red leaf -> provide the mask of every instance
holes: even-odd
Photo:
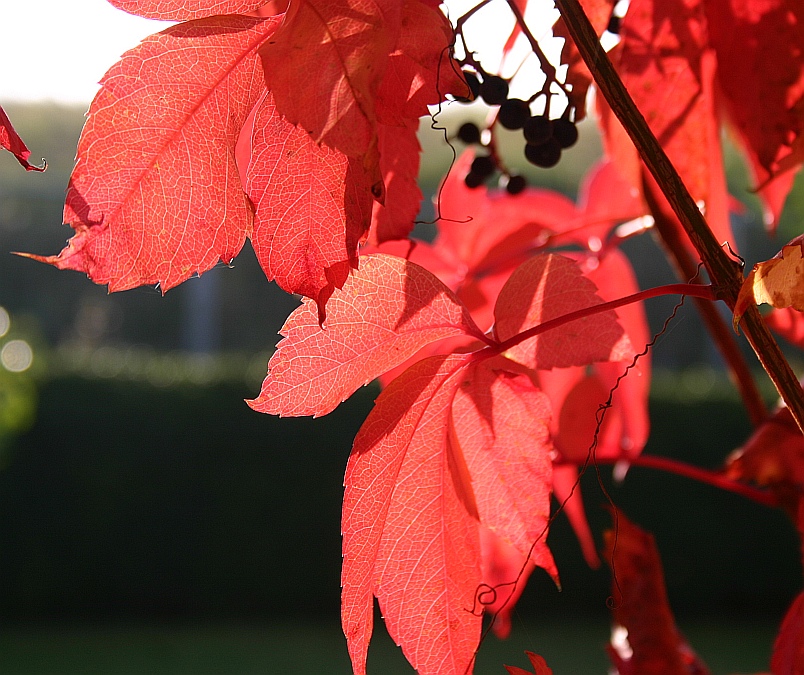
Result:
[[[588,523],[578,483],[579,472],[577,467],[573,465],[559,465],[554,467],[553,474],[553,488],[556,501],[563,506],[563,512],[567,517],[578,539],[585,560],[591,569],[596,569],[601,565],[592,533]]]
[[[794,600],[784,618],[779,633],[775,642],[771,662],[771,670],[774,675],[804,675],[804,593],[800,593]]]
[[[546,543],[546,534],[550,512],[550,487],[552,480],[552,465],[549,426],[551,413],[549,399],[537,389],[528,377],[509,372],[514,364],[506,364],[507,358],[480,361],[456,392],[453,407],[454,438],[463,453],[471,477],[480,522],[525,556],[557,578],[555,565]]]
[[[562,231],[563,237],[557,238],[558,242],[564,243],[566,235],[575,234],[575,241],[594,252],[599,251],[603,242],[605,242],[616,224],[636,219],[648,213],[639,191],[625,179],[613,162],[604,159],[593,165],[584,177],[579,190],[577,209],[579,213],[575,220]]]
[[[10,120],[1,106],[0,109],[0,147],[4,148],[12,153],[20,164],[28,171],[45,171],[46,163],[41,167],[34,166],[29,163],[30,152],[21,138],[13,127]]]
[[[524,261],[539,242],[544,246],[546,236],[564,229],[568,221],[573,221],[577,215],[574,203],[558,192],[530,188],[520,195],[512,196],[503,191],[482,188],[468,189],[463,180],[474,157],[472,150],[462,154],[451,170],[437,196],[441,217],[436,245],[449,248],[460,264],[468,269],[467,274],[480,274],[503,265],[510,268]]]
[[[471,513],[471,489],[460,452],[446,441],[451,403],[469,356],[454,355],[447,357],[431,357],[412,366],[384,390],[356,438],[346,472],[343,517],[342,619],[355,674],[363,675],[373,621],[373,594],[378,598],[389,633],[420,675],[464,675],[472,662],[480,634],[480,614],[472,612],[475,592],[480,581],[478,525]]]
[[[791,307],[780,309],[774,309],[766,315],[764,318],[769,327],[790,342],[799,347],[804,347],[804,313],[801,312]]]
[[[571,95],[570,100],[576,111],[576,120],[584,119],[586,112],[586,100],[589,88],[593,82],[591,73],[585,64],[570,35],[563,18],[559,18],[553,28],[553,34],[557,37],[564,37],[564,42],[559,62],[568,66],[566,78],[566,83],[571,86]],[[616,0],[582,0],[581,5],[599,37],[607,27]]]
[[[384,204],[375,201],[373,207],[372,230],[370,241],[377,245],[389,240],[406,238],[413,228],[415,219],[420,209],[422,194],[418,184],[418,176],[421,147],[418,140],[415,126],[390,126],[379,123],[378,128],[380,167],[386,191]]]
[[[107,283],[111,292],[158,282],[164,292],[194,274],[206,271],[221,259],[228,263],[240,250],[252,224],[252,208],[242,188],[235,160],[235,145],[242,126],[263,87],[255,75],[260,65],[255,50],[276,28],[280,20],[225,16],[176,25],[146,39],[141,45],[130,51],[103,78],[79,142],[77,162],[67,194],[65,219],[77,232],[60,255],[39,259],[61,268],[84,271],[97,283]]]
[[[549,254],[536,256],[519,267],[511,276],[498,297],[494,312],[496,317],[495,328],[497,339],[504,341],[525,330],[571,312],[593,306],[601,303],[594,284],[583,275],[575,262],[560,255]],[[617,321],[615,312],[607,311],[585,318],[576,320],[526,341],[508,350],[508,357],[532,368],[545,370],[587,364],[597,361],[621,361],[633,354],[630,342]]]
[[[509,638],[512,626],[511,615],[531,573],[535,568],[535,564],[511,545],[486,527],[480,527],[482,585],[478,593],[478,602],[482,604],[485,612],[491,615],[493,619],[492,628],[496,636],[503,640]]]
[[[615,624],[609,653],[620,675],[688,675],[692,672],[707,675],[709,671],[700,661],[678,631],[668,602],[660,558],[653,537],[628,520],[622,513],[618,513],[615,531],[606,532],[606,558],[617,575],[612,584],[612,593],[617,601],[612,611]]]
[[[727,478],[756,484],[763,487],[769,487],[777,497],[781,505],[794,517],[797,512],[800,496],[804,485],[804,439],[788,408],[783,405],[766,421],[758,427],[742,447],[733,452],[727,459],[725,473]]]
[[[619,55],[619,66],[623,79],[635,101],[696,199],[703,199],[708,191],[707,173],[712,140],[709,136],[709,120],[713,119],[714,111],[710,84],[715,71],[705,72],[703,55],[707,48],[706,21],[702,0],[667,3],[660,0],[642,0],[630,6],[622,22],[622,45]],[[720,162],[720,153],[715,157]]]
[[[598,457],[634,457],[640,454],[648,440],[650,425],[648,402],[651,378],[651,353],[642,354],[624,378],[618,381],[631,363],[631,354],[625,360],[596,363],[593,367],[607,391],[617,385],[612,398],[612,408],[609,412],[619,417],[618,434],[607,433],[603,435],[597,450]],[[607,251],[603,259],[597,259],[593,269],[584,268],[587,275],[598,287],[598,293],[604,301],[610,301],[636,293],[640,289],[629,259],[618,249]],[[615,309],[617,318],[634,348],[641,352],[651,340],[644,303],[633,303]]]
[[[795,107],[804,101],[804,32],[800,29],[804,21],[804,6],[797,0],[708,0],[705,5],[709,21],[710,41],[718,55],[718,81],[729,116],[738,131],[758,183],[762,183],[779,169],[779,162],[791,153],[791,144],[804,132],[804,120]],[[775,204],[766,201],[773,218],[779,217],[783,195],[775,195]],[[784,185],[784,196],[790,187],[789,179]]]
[[[442,12],[417,0],[405,0],[402,4],[401,29],[395,48],[389,55],[387,66],[377,93],[376,108],[379,121],[388,125],[405,126],[427,114],[429,105],[435,105],[443,101],[446,93],[461,94],[466,93],[466,85],[460,74],[459,66],[451,58],[448,47],[453,41],[452,27]]]
[[[430,357],[413,365],[386,388],[357,436],[347,470],[344,515],[343,622],[356,674],[365,673],[365,659],[372,628],[372,594],[378,598],[390,633],[419,673],[466,673],[479,640],[479,618],[486,594],[500,591],[489,607],[510,612],[528,576],[512,569],[512,562],[529,560],[558,576],[546,540],[549,511],[550,460],[547,427],[549,412],[546,398],[504,358],[477,361],[470,355]],[[480,531],[484,528],[498,539],[496,548],[484,547],[481,572]]]
[[[267,0],[107,0],[114,6],[127,12],[148,18],[175,21],[183,21],[225,14],[242,14],[252,11],[265,4]]]
[[[552,669],[548,667],[545,660],[542,656],[526,650],[526,654],[534,670],[534,675],[553,675]],[[531,673],[515,666],[505,666],[505,667],[511,675],[531,675]]]
[[[503,191],[480,188],[471,191],[462,181],[475,154],[470,151],[461,155],[438,193],[438,206],[443,216],[435,244],[444,256],[450,256],[454,261],[457,283],[448,282],[471,311],[476,322],[486,330],[493,323],[493,305],[501,288],[515,267],[549,244],[564,245],[573,242],[599,252],[615,226],[620,222],[633,219],[645,213],[645,208],[638,196],[610,162],[602,162],[592,168],[584,180],[578,206],[560,193],[548,190],[529,188],[521,195],[511,196]],[[619,198],[612,201],[611,194],[616,194]]]
[[[361,386],[406,360],[426,344],[448,337],[480,334],[455,296],[428,271],[402,259],[384,255],[361,256],[359,270],[352,273],[342,289],[332,294],[327,307],[327,325],[322,329],[315,305],[308,301],[292,313],[282,330],[284,337],[269,364],[269,371],[259,396],[249,403],[257,411],[288,416],[321,415],[328,413]]]
[[[245,183],[248,194],[256,208],[252,238],[255,252],[268,278],[275,279],[287,292],[300,293],[315,300],[321,313],[324,304],[336,286],[342,286],[345,276],[338,278],[339,265],[346,269],[357,265],[357,246],[369,226],[372,200],[369,181],[359,160],[346,157],[343,153],[315,143],[306,132],[283,119],[276,111],[272,95],[266,92],[258,105],[254,116],[243,132],[251,137],[249,147],[243,148],[243,156],[248,158]]]
[[[703,204],[708,222],[719,242],[734,242],[728,218],[728,200],[723,165],[714,87],[717,59],[707,40],[707,23],[702,0],[669,3],[658,0],[642,0],[631,5],[622,22],[622,42],[619,51],[619,69],[624,82],[649,125],[681,176],[694,199]],[[630,145],[630,140],[618,133],[610,141],[615,139]],[[695,250],[689,242],[690,252]]]
[[[363,0],[355,6],[343,0],[302,0],[291,4],[281,27],[270,41],[260,50],[268,89],[273,92],[278,111],[291,122],[300,125],[310,133],[315,141],[325,143],[351,157],[362,157],[370,174],[379,180],[376,129],[375,98],[399,34],[401,21],[401,6],[398,0]]]
[[[539,371],[539,383],[544,392],[549,395],[552,409],[556,412],[551,429],[556,449],[563,460],[576,464],[582,464],[591,459],[590,451],[597,426],[597,415],[600,405],[606,402],[609,393],[598,374],[589,367],[560,368],[549,371]],[[615,416],[611,409],[605,417],[600,432],[600,437],[605,438]],[[594,456],[602,456],[596,451]],[[607,452],[604,456],[611,456]]]

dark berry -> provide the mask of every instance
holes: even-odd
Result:
[[[529,144],[538,145],[543,143],[552,138],[553,130],[553,122],[547,117],[543,115],[539,115],[530,118],[524,123],[523,132],[525,139]]]
[[[609,20],[606,30],[611,33],[617,35],[620,33],[621,23],[622,18],[616,15],[612,14]]]
[[[475,144],[480,142],[480,131],[476,124],[469,122],[462,124],[458,131],[457,136],[462,142],[470,145]]]
[[[467,188],[471,189],[475,189],[481,186],[486,180],[487,176],[482,176],[472,171],[471,171],[464,177],[464,182]]]
[[[507,178],[505,186],[507,192],[512,195],[517,195],[523,192],[527,185],[527,182],[524,176],[520,175],[512,175]]]
[[[561,118],[553,121],[553,136],[558,142],[561,148],[568,148],[574,145],[578,139],[578,131],[576,125],[572,122],[565,118]]]
[[[489,105],[500,105],[507,99],[509,88],[507,81],[498,76],[491,75],[486,77],[480,85],[479,93],[482,99]]]
[[[496,164],[491,156],[479,156],[474,158],[472,163],[470,172],[479,175],[484,179],[490,176],[496,169]]]
[[[479,96],[480,82],[476,74],[472,71],[464,70],[462,72],[469,90],[466,96],[456,96],[456,100],[463,102],[471,102]]]
[[[498,118],[501,125],[505,128],[511,130],[521,129],[530,117],[530,110],[527,102],[519,99],[510,99],[503,102],[500,107]]]
[[[525,148],[525,156],[528,161],[536,166],[544,168],[549,168],[555,166],[561,158],[561,148],[557,140],[551,138],[541,144],[535,145],[528,143]]]

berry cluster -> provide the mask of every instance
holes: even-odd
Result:
[[[488,106],[499,106],[495,122],[507,130],[522,130],[526,145],[524,151],[527,161],[536,166],[546,168],[554,166],[559,162],[563,150],[575,144],[579,138],[576,124],[571,121],[569,107],[562,117],[553,120],[546,114],[532,115],[530,108],[531,100],[509,98],[509,83],[498,75],[479,74],[465,69],[463,73],[474,99],[481,98]],[[483,184],[498,170],[502,173],[501,183],[510,194],[518,194],[524,190],[527,184],[524,177],[512,174],[501,167],[492,147],[492,153],[475,157],[470,171],[465,178],[466,185],[472,189]],[[482,132],[475,123],[467,122],[460,127],[456,135],[459,140],[469,145],[482,144]],[[473,99],[460,99],[465,103]]]

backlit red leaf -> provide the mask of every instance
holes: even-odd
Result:
[[[526,654],[534,670],[533,675],[553,675],[553,670],[549,668],[545,660],[542,656],[526,650]],[[515,666],[505,666],[510,675],[532,675],[532,674],[525,670]]]
[[[511,372],[506,359],[498,358],[481,362],[472,368],[456,392],[453,407],[454,440],[465,459],[471,480],[478,517],[490,533],[483,537],[483,582],[490,587],[488,599],[479,598],[489,612],[498,613],[494,626],[498,635],[506,636],[510,629],[510,614],[524,587],[533,565],[542,566],[557,582],[558,572],[546,542],[550,510],[550,495],[552,480],[552,445],[549,434],[550,407],[548,398],[537,389],[527,376]]]
[[[733,241],[728,218],[726,185],[724,175],[714,84],[718,59],[708,44],[707,21],[702,0],[686,2],[664,2],[660,0],[642,0],[631,5],[622,22],[622,43],[619,49],[618,68],[629,92],[684,181],[693,198],[704,205],[707,220],[719,241]]]
[[[402,4],[401,29],[394,49],[389,56],[387,66],[377,93],[376,107],[379,121],[391,125],[400,126],[409,125],[411,121],[428,114],[428,106],[437,104],[444,100],[447,93],[461,95],[466,93],[467,86],[459,74],[459,66],[452,60],[448,47],[453,39],[451,26],[442,12],[425,4],[419,0],[405,0]]]
[[[343,519],[342,621],[356,675],[364,675],[367,650],[373,626],[373,595],[378,598],[388,631],[420,675],[464,675],[471,664],[480,635],[480,612],[473,612],[476,590],[480,581],[478,524],[471,512],[471,489],[461,453],[448,443],[449,416],[453,397],[461,380],[462,370],[470,357],[455,355],[447,357],[431,357],[414,365],[384,389],[358,435],[346,470]]]
[[[66,196],[65,219],[76,232],[60,255],[41,259],[62,269],[85,271],[96,283],[105,283],[113,291],[157,282],[164,291],[196,273],[205,272],[221,259],[228,263],[240,250],[252,224],[252,208],[242,188],[235,160],[235,147],[241,127],[264,87],[256,75],[260,64],[255,50],[276,28],[280,20],[226,15],[177,25],[150,37],[128,53],[103,78],[79,143],[77,161]]]
[[[804,130],[804,120],[796,110],[804,101],[804,5],[797,0],[706,0],[706,11],[709,18],[710,41],[718,56],[718,81],[729,116],[737,130],[750,160],[757,182],[763,183],[780,168],[778,163],[791,153],[791,146]],[[776,197],[776,205],[769,204],[772,216],[778,217],[782,200]]]
[[[696,656],[677,629],[667,597],[660,557],[653,537],[628,520],[622,513],[618,513],[616,521],[617,529],[605,533],[606,547],[605,557],[616,574],[616,581],[612,581],[612,593],[616,601],[612,610],[614,625],[609,653],[619,675],[688,675],[692,672],[705,675],[709,672]]]
[[[543,254],[534,257],[519,267],[509,278],[498,297],[495,309],[495,334],[500,341],[504,341],[525,330],[574,311],[587,308],[601,303],[594,284],[584,276],[575,262],[563,256],[552,254]],[[542,370],[588,364],[597,361],[622,361],[632,354],[631,343],[618,323],[616,312],[607,311],[568,323],[530,339],[508,350],[509,357],[532,368]]]
[[[441,217],[436,245],[449,249],[462,266],[476,274],[484,273],[499,266],[513,267],[524,261],[537,245],[544,245],[548,235],[564,229],[577,215],[575,205],[571,200],[557,192],[543,189],[529,189],[517,196],[512,196],[501,190],[489,190],[483,187],[472,190],[465,186],[464,180],[475,154],[470,150],[463,153],[451,170],[437,196]]]
[[[504,639],[510,636],[512,625],[511,617],[516,604],[525,588],[528,579],[535,568],[535,564],[510,544],[487,528],[480,526],[482,584],[478,593],[478,602],[482,604],[483,610],[493,618],[492,629],[497,637]]]
[[[726,461],[725,476],[733,480],[752,483],[770,489],[784,508],[795,518],[799,503],[801,492],[804,488],[804,439],[788,408],[782,405],[771,417],[758,427],[744,445],[733,452]]]
[[[566,83],[571,86],[571,94],[570,99],[576,110],[576,120],[584,119],[586,112],[586,100],[589,88],[593,82],[592,76],[579,53],[570,35],[563,18],[559,18],[553,28],[553,35],[565,39],[560,58],[561,63],[568,66],[566,78]],[[582,0],[581,5],[597,34],[601,36],[607,26],[615,4],[617,0]]]
[[[528,377],[509,372],[516,364],[506,364],[507,359],[499,358],[481,362],[472,368],[455,395],[453,418],[455,440],[461,449],[471,476],[477,510],[481,522],[526,557],[530,556],[534,563],[556,576],[557,572],[546,542],[546,534],[550,510],[550,488],[552,481],[552,447],[549,431],[551,413],[549,399],[537,389]]]
[[[648,439],[650,427],[648,404],[651,376],[651,353],[641,354],[635,364],[627,371],[627,375],[621,379],[632,362],[631,354],[622,360],[596,363],[593,367],[607,392],[616,386],[612,398],[612,407],[607,413],[617,418],[616,430],[614,424],[602,435],[596,452],[598,457],[634,457],[641,453]],[[596,260],[593,269],[583,268],[587,275],[598,287],[598,293],[604,301],[610,301],[636,293],[640,289],[630,261],[621,250],[609,250],[604,257]],[[644,303],[633,303],[615,309],[616,315],[635,352],[643,352],[651,338]]]
[[[378,124],[378,132],[380,159],[380,168],[385,186],[385,199],[383,204],[374,201],[370,242],[376,244],[395,239],[403,239],[411,232],[421,204],[422,194],[417,183],[421,148],[418,139],[415,125],[395,126]]]
[[[771,668],[773,675],[804,675],[804,593],[800,593],[794,600],[784,618],[774,646],[771,662]]]
[[[346,276],[336,276],[357,265],[357,246],[369,227],[372,202],[369,180],[360,161],[314,142],[304,130],[290,123],[277,113],[272,95],[266,92],[246,130],[250,135],[250,146],[245,154],[249,162],[246,172],[246,190],[256,209],[252,237],[254,250],[268,278],[277,281],[282,288],[289,292],[302,294],[315,300],[320,310],[336,286],[341,286]]]
[[[604,159],[593,165],[584,177],[579,190],[576,218],[562,230],[562,237],[556,237],[557,243],[564,243],[572,234],[575,241],[594,252],[600,249],[611,233],[614,226],[625,221],[630,221],[645,215],[648,211],[641,198],[640,192],[624,178],[615,164],[609,160]]]
[[[601,251],[616,224],[644,215],[645,209],[638,192],[629,185],[610,162],[602,162],[592,168],[585,178],[577,207],[570,199],[554,191],[528,187],[521,195],[512,196],[501,190],[468,189],[463,180],[475,155],[470,151],[461,155],[438,193],[438,206],[443,217],[439,224],[439,235],[434,243],[444,256],[449,255],[455,261],[456,285],[448,282],[471,311],[478,325],[487,330],[493,322],[493,306],[499,292],[514,268],[538,251],[550,245],[578,244],[593,251]]]
[[[342,0],[301,0],[291,4],[281,27],[270,41],[260,50],[268,88],[273,92],[277,108],[284,117],[308,131],[316,142],[323,142],[349,156],[363,158],[371,174],[378,177],[375,97],[399,35],[401,20],[401,6],[398,0],[361,0],[353,4]]]
[[[107,0],[114,6],[127,12],[148,18],[163,20],[183,21],[225,14],[242,14],[256,9],[265,4],[267,0]]]
[[[792,308],[786,308],[782,309],[775,309],[770,312],[764,317],[767,324],[777,333],[783,337],[788,341],[800,347],[804,347],[804,313]]]
[[[0,109],[0,147],[4,148],[12,153],[20,164],[28,171],[44,171],[45,165],[38,167],[29,163],[30,152],[19,135],[14,129],[10,120],[1,106]]]
[[[327,319],[323,329],[319,323],[319,315],[314,303],[307,301],[290,315],[281,332],[284,336],[269,364],[269,371],[259,396],[249,403],[257,411],[288,416],[321,415],[328,413],[357,389],[408,358],[429,343],[448,337],[479,334],[468,315],[452,293],[431,273],[412,263],[386,255],[361,256],[360,269],[352,273],[342,289],[334,292],[327,305]]]

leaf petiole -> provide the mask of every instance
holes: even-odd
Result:
[[[713,301],[718,299],[717,288],[713,285],[675,283],[656,287],[638,292],[609,302],[605,302],[568,313],[532,327],[498,344],[492,348],[495,354],[504,352],[527,340],[571,322],[633,303],[657,297],[668,295],[678,295],[694,297]]]
[[[773,508],[779,507],[779,502],[772,493],[755,487],[726,478],[721,472],[709,470],[667,457],[647,455],[640,455],[635,457],[623,458],[600,458],[595,460],[597,464],[613,464],[623,461],[634,466],[662,471],[694,480],[744,497],[762,505]]]

